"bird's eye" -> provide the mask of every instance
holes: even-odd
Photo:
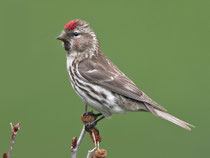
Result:
[[[73,36],[78,36],[80,34],[77,32],[72,33],[75,35]]]

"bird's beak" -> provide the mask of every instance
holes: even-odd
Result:
[[[56,39],[64,41],[67,41],[68,40],[66,36],[67,35],[62,34],[57,37],[56,38]]]

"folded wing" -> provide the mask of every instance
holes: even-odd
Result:
[[[79,64],[79,72],[84,79],[89,81],[90,82],[97,84],[113,92],[129,98],[138,101],[145,103],[147,105],[151,105],[151,106],[160,110],[166,111],[167,110],[154,101],[143,92],[126,76],[113,64],[102,54],[95,56],[90,59],[82,60]]]

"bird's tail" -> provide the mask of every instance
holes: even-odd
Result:
[[[145,106],[149,109],[150,113],[151,112],[155,115],[160,117],[173,123],[181,127],[186,129],[186,130],[190,131],[192,129],[189,127],[196,127],[184,121],[179,119],[174,116],[171,115],[167,113],[154,108],[152,106],[148,105]]]

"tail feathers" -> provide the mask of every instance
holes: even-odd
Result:
[[[153,109],[155,113],[152,114],[156,114],[154,115],[158,116],[171,122],[181,127],[186,129],[186,130],[190,131],[192,129],[189,127],[196,127],[186,122],[179,119],[174,116],[171,115],[167,113],[153,108]]]
[[[184,121],[177,118],[176,117],[169,114],[160,110],[156,109],[150,105],[146,103],[145,105],[147,109],[151,112],[156,116],[158,116],[171,122],[181,127],[186,129],[186,130],[190,131],[192,129],[189,127],[196,127]]]

